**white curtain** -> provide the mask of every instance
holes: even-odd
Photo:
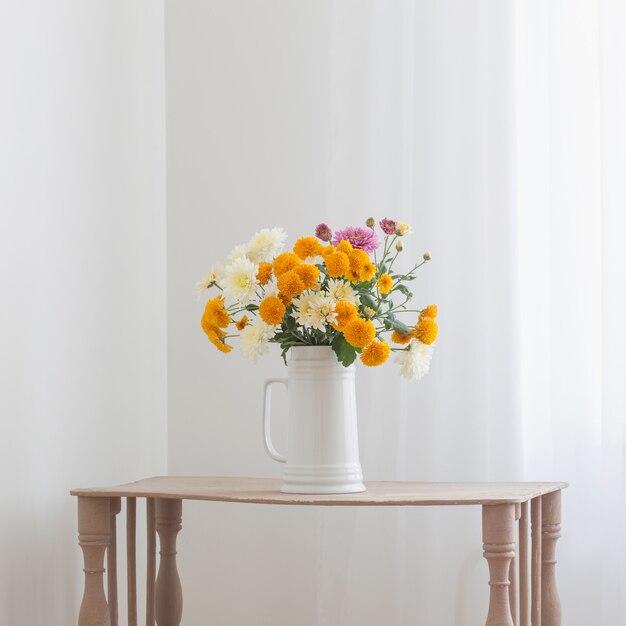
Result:
[[[441,332],[429,377],[417,384],[401,382],[394,367],[357,372],[362,463],[367,479],[430,480],[570,480],[563,499],[563,537],[557,548],[564,624],[610,626],[626,622],[624,601],[625,521],[622,462],[626,372],[624,215],[626,162],[624,8],[617,0],[526,2],[508,0],[380,1],[344,0],[317,4],[277,2],[261,14],[251,3],[189,3],[184,9],[168,6],[168,87],[170,354],[170,471],[278,475],[281,469],[254,455],[259,446],[257,423],[224,417],[229,412],[258,414],[258,397],[236,395],[242,386],[260,390],[260,380],[281,371],[270,359],[255,370],[205,353],[197,333],[185,329],[197,323],[198,309],[183,303],[199,265],[227,252],[224,232],[239,232],[243,241],[256,226],[286,225],[293,237],[321,220],[339,228],[374,215],[402,219],[415,227],[404,254],[413,257],[428,249],[434,257],[414,285],[417,302],[439,304]],[[187,619],[200,623],[207,605],[192,594],[209,589],[211,613],[230,623],[293,623],[324,626],[429,624],[467,626],[485,621],[488,591],[478,509],[348,510],[289,511],[258,510],[253,542],[239,513],[231,508],[205,514],[203,527],[181,534],[181,568],[191,585]],[[244,575],[209,572],[200,555],[185,556],[184,546],[200,540],[209,526],[222,532],[207,554]],[[202,74],[190,72],[190,63],[199,57],[206,60]],[[262,579],[248,578],[259,566],[272,573]],[[242,594],[252,598],[249,608],[234,600]],[[220,229],[212,230],[218,209]]]

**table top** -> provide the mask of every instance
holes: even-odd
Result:
[[[264,504],[346,506],[390,506],[463,505],[519,503],[568,487],[567,482],[492,482],[488,483],[454,482],[366,482],[367,491],[353,494],[327,495],[287,494],[280,492],[282,481],[278,479],[261,478],[202,476],[163,476],[149,478],[118,486],[72,490],[71,495],[87,497],[149,497],[171,499],[200,500]]]

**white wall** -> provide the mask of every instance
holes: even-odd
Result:
[[[166,471],[167,457],[165,313],[165,182],[163,4],[159,1],[22,0],[0,4],[0,206],[0,489],[3,497],[0,518],[0,625],[35,626],[75,623],[82,587],[81,563],[76,534],[75,501],[67,494],[71,487],[116,483]]]

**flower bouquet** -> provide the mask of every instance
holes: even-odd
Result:
[[[218,292],[214,298],[208,300],[201,321],[202,328],[213,345],[221,352],[227,353],[234,349],[229,340],[238,338],[242,354],[253,360],[267,351],[269,342],[279,344],[286,364],[286,354],[292,348],[302,346],[330,346],[341,364],[347,368],[359,357],[364,366],[378,366],[387,361],[393,351],[402,376],[416,381],[428,372],[434,344],[438,333],[436,304],[420,309],[408,308],[413,295],[410,287],[418,269],[431,259],[428,252],[406,272],[396,269],[396,261],[404,248],[403,239],[412,231],[408,225],[388,218],[381,219],[378,232],[374,218],[369,218],[365,227],[350,227],[334,232],[325,224],[318,225],[313,236],[304,236],[296,241],[291,251],[283,251],[286,234],[281,228],[262,229],[247,243],[234,247],[224,268],[216,263],[197,285],[199,297],[213,288]]]

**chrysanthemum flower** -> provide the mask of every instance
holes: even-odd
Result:
[[[350,267],[353,272],[360,273],[366,265],[371,263],[370,259],[368,255],[364,250],[358,249],[353,249],[349,254],[350,263]]]
[[[281,323],[286,310],[284,303],[276,296],[269,296],[262,300],[259,306],[259,314],[263,321],[269,325],[277,325]]]
[[[302,261],[310,257],[314,257],[321,254],[323,247],[319,241],[314,237],[301,237],[294,245],[293,251]]]
[[[302,281],[306,289],[311,289],[315,288],[318,284],[318,280],[320,271],[315,265],[309,264],[302,264],[293,269]]]
[[[430,345],[436,340],[438,333],[438,326],[434,319],[423,317],[419,319],[418,323],[411,332],[411,336],[425,344]]]
[[[343,331],[348,322],[357,319],[358,315],[358,309],[353,303],[346,301],[340,301],[335,304],[336,321],[332,325],[336,330]]]
[[[245,306],[256,297],[257,282],[256,277],[258,270],[258,266],[246,257],[242,257],[235,260],[226,267],[225,276],[222,282],[224,296],[227,302],[235,302]]]
[[[355,305],[359,305],[359,298],[357,293],[350,284],[350,283],[342,279],[335,279],[331,278],[328,282],[326,289],[331,299],[336,303],[345,301],[350,302]]]
[[[292,298],[285,295],[286,294],[278,293],[278,297],[285,306],[286,307],[290,306],[292,303]]]
[[[256,278],[260,285],[266,285],[269,281],[271,277],[272,273],[272,264],[268,262],[259,262],[258,270]]]
[[[380,365],[388,359],[390,354],[390,346],[383,340],[378,340],[376,339],[365,347],[360,358],[364,365],[371,367]]]
[[[196,283],[196,288],[198,299],[211,287],[219,283],[225,271],[221,265],[216,263],[210,268],[209,272]]]
[[[437,316],[438,312],[438,308],[436,304],[431,304],[422,311],[419,316],[420,319],[426,317],[430,318],[434,320]]]
[[[350,267],[348,255],[341,251],[337,251],[325,256],[325,262],[326,268],[329,276],[335,278],[341,277],[349,271]]]
[[[337,316],[335,308],[335,303],[331,301],[327,295],[317,292],[312,295],[309,304],[309,317],[306,325],[310,327],[324,332],[326,329],[326,324],[332,325],[336,322]]]
[[[231,252],[228,257],[229,262],[232,262],[243,257],[247,258],[248,250],[248,244],[240,244],[235,246]]]
[[[374,324],[371,321],[360,318],[356,318],[356,319],[349,321],[345,326],[343,330],[344,337],[349,344],[357,348],[363,348],[372,342],[376,336],[376,332]]]
[[[332,239],[332,231],[328,225],[323,222],[316,227],[315,232],[315,236],[326,243]]]
[[[404,236],[411,233],[412,231],[411,227],[409,224],[401,222],[396,222],[396,225],[395,234],[399,236]]]
[[[286,232],[281,228],[273,228],[269,229],[265,228],[255,234],[247,245],[247,256],[254,262],[269,261],[280,252],[287,237]]]
[[[414,338],[407,349],[397,352],[395,360],[400,366],[400,374],[405,378],[409,380],[418,380],[428,373],[434,346],[425,344]]]
[[[240,348],[245,357],[255,362],[257,357],[267,352],[269,340],[273,337],[275,330],[273,326],[268,325],[258,316],[242,330],[240,337]]]
[[[410,333],[404,334],[394,330],[390,339],[395,343],[402,345],[409,343],[412,337]]]
[[[205,310],[202,317],[202,328],[209,327],[226,328],[229,324],[231,320],[228,312],[224,307],[224,299],[221,295],[208,301],[205,307]]]
[[[321,256],[325,258],[327,255],[332,253],[336,251],[335,247],[331,245],[327,245],[329,246],[324,246],[322,247]]]
[[[208,338],[215,347],[221,352],[226,353],[230,352],[233,348],[229,345],[224,342],[224,338],[226,335],[226,333],[216,326],[206,325],[203,322],[202,326],[204,331]]]
[[[380,276],[376,283],[379,290],[382,294],[388,294],[391,290],[393,286],[393,282],[392,277],[385,273]]]
[[[396,230],[396,222],[389,218],[383,218],[379,223],[382,230],[386,235],[393,235]]]
[[[287,272],[292,270],[300,264],[301,260],[297,255],[291,252],[285,252],[277,256],[274,262],[274,275],[278,277]]]
[[[354,248],[348,239],[344,239],[339,241],[336,243],[336,250],[342,252],[346,253],[349,257],[350,253],[354,250]]]
[[[237,330],[241,331],[245,328],[248,323],[249,319],[247,315],[244,315],[240,320],[236,322],[235,326],[236,326]]]
[[[344,240],[348,240],[353,247],[363,249],[369,254],[379,247],[380,243],[375,232],[369,228],[355,227],[348,227],[344,229],[336,232],[333,239],[333,243],[337,246],[340,241]]]
[[[305,290],[305,286],[303,282],[296,272],[291,270],[282,274],[278,277],[277,284],[279,291],[288,298],[292,298],[298,296]]]
[[[376,268],[373,263],[370,262],[365,264],[359,272],[359,281],[364,282],[368,282],[374,278],[376,272]]]

